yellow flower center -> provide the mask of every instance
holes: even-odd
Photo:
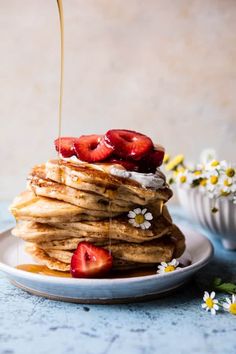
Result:
[[[203,179],[200,181],[200,185],[204,187],[205,187],[207,183],[207,179]]]
[[[140,225],[141,224],[145,221],[145,218],[143,214],[137,214],[135,217],[135,219],[136,223]]]
[[[213,184],[213,185],[217,184],[218,180],[218,177],[216,176],[211,176],[210,179],[211,184]]]
[[[185,176],[181,176],[180,178],[180,182],[183,183],[185,183],[187,181],[187,177]]]
[[[197,175],[201,175],[202,171],[198,170],[197,169],[194,173],[194,175],[199,176]]]
[[[234,315],[236,315],[236,303],[232,303],[229,308],[229,312]]]
[[[214,167],[218,166],[219,165],[219,161],[215,160],[214,159],[211,163],[211,166]]]
[[[169,265],[165,268],[165,272],[171,272],[175,270],[175,267],[173,265]]]
[[[232,182],[231,182],[227,179],[224,180],[224,185],[227,186],[232,186]]]
[[[210,297],[208,298],[207,298],[205,302],[208,308],[211,308],[209,309],[213,308],[214,304],[213,301]]]
[[[226,175],[229,177],[233,177],[235,174],[235,170],[232,168],[227,168],[226,171]]]
[[[222,196],[226,196],[230,195],[230,192],[226,192],[228,191],[221,190],[221,194]]]

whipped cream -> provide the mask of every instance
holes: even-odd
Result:
[[[60,156],[62,160],[64,160],[72,163],[86,166],[105,172],[110,173],[111,168],[116,167],[117,169],[121,169],[125,171],[126,171],[124,167],[118,164],[102,163],[96,162],[98,163],[90,163],[83,161],[79,159],[75,156],[73,156],[69,158],[65,158],[61,156]]]
[[[117,168],[113,166],[110,170],[110,174],[119,177],[127,178],[135,181],[142,185],[142,187],[147,188],[151,188],[156,190],[161,188],[163,187],[165,183],[165,179],[163,175],[159,169],[155,174],[151,173],[141,173],[132,171],[122,170]]]
[[[119,177],[130,179],[137,182],[144,188],[150,188],[156,190],[164,187],[165,183],[165,176],[158,168],[155,174],[153,173],[143,173],[131,171],[126,170],[122,165],[116,164],[97,163],[95,164],[85,162],[80,160],[76,156],[71,156],[73,157],[67,158],[60,157],[64,160],[72,163],[85,165],[90,167],[104,172],[109,173],[114,176]]]

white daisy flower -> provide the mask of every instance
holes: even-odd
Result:
[[[171,260],[173,261],[167,263],[165,262],[161,262],[161,263],[158,267],[157,273],[160,274],[161,274],[165,273],[170,272],[181,269],[182,268],[178,267],[179,263],[176,259]]]
[[[232,296],[232,299],[228,298],[225,299],[226,301],[227,302],[223,303],[223,308],[227,311],[234,315],[236,315],[236,296],[234,293]]]
[[[210,311],[212,315],[216,315],[216,311],[220,310],[219,309],[218,301],[219,300],[215,299],[215,294],[214,290],[210,295],[206,290],[204,293],[203,299],[204,303],[202,304],[202,308],[206,310],[206,311]]]
[[[183,186],[189,188],[190,188],[193,181],[193,174],[187,170],[186,170],[182,172],[178,172],[176,177],[176,181],[178,185]]]
[[[151,227],[151,222],[150,222],[153,218],[152,214],[146,209],[137,208],[129,212],[128,215],[129,219],[129,223],[135,227],[143,229],[143,230],[148,229]]]
[[[228,163],[224,160],[219,161],[219,160],[214,159],[214,160],[208,162],[205,167],[206,171],[208,171],[217,170],[215,171],[225,170],[229,167],[230,167]]]

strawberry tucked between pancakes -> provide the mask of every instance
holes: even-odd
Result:
[[[113,261],[112,255],[106,250],[101,247],[94,246],[94,245],[88,242],[81,242],[78,246],[72,257],[71,262],[71,270],[70,270],[72,277],[79,278],[92,278],[102,276],[106,274],[110,271],[112,267]]]

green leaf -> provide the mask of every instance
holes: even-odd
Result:
[[[214,289],[219,291],[224,292],[231,294],[232,294],[236,293],[236,284],[228,282],[227,283],[222,282],[221,278],[218,278],[218,277],[213,280],[213,287]]]
[[[213,284],[214,288],[215,287],[220,285],[222,283],[222,279],[218,277],[216,277],[215,279],[214,277]]]

